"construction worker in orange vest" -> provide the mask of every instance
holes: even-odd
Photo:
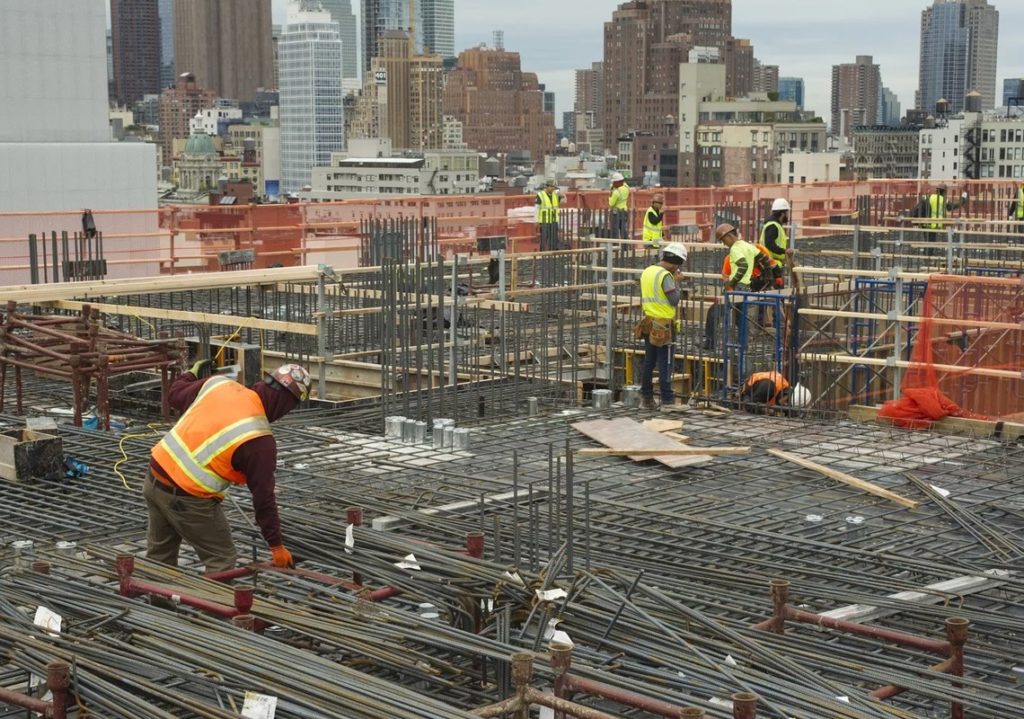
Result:
[[[151,452],[150,470],[143,489],[148,511],[147,558],[176,567],[182,539],[193,547],[208,573],[234,569],[237,556],[231,531],[221,504],[231,485],[246,485],[252,495],[256,520],[271,552],[273,564],[278,567],[293,567],[293,557],[283,542],[275,493],[276,444],[269,425],[309,398],[311,379],[307,370],[299,365],[285,364],[249,389],[225,376],[198,379],[210,365],[209,360],[200,360],[173,382],[170,391],[170,405],[183,415]]]
[[[792,386],[780,372],[770,371],[753,373],[746,381],[738,393],[737,399],[746,411],[756,414],[764,413],[777,406],[804,407],[810,403],[811,398],[810,393],[806,388],[799,384]]]

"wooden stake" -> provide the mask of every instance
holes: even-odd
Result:
[[[817,472],[825,476],[874,495],[884,498],[911,509],[916,508],[919,502],[908,499],[891,491],[874,484],[793,454],[777,449],[768,449],[769,454],[797,465]]]

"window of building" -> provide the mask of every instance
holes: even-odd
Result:
[[[795,162],[791,161],[789,163],[789,172],[792,173],[795,171]]]

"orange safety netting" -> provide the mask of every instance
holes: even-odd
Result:
[[[1024,283],[1020,277],[971,277],[938,275],[930,277],[920,313],[921,318],[914,341],[910,365],[905,374],[901,399],[885,402],[879,414],[901,426],[919,428],[948,416],[1009,420],[1024,419]]]

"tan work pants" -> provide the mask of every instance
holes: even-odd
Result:
[[[236,566],[237,555],[231,531],[220,502],[179,493],[172,493],[157,485],[158,481],[148,472],[143,491],[148,511],[147,558],[157,562],[177,567],[180,544],[183,540],[192,546],[205,567],[205,572],[218,572],[232,569]]]

